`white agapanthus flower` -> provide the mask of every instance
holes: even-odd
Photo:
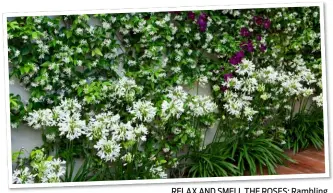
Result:
[[[236,71],[239,75],[244,75],[249,74],[247,75],[252,75],[255,69],[255,65],[252,63],[253,62],[246,59],[243,59],[241,63],[236,67],[238,67]]]
[[[38,111],[34,110],[34,111],[29,113],[27,117],[25,117],[25,121],[27,121],[28,125],[34,128],[35,129],[40,129],[41,127],[48,126],[53,126],[56,124],[53,117],[53,112],[49,109],[43,109]]]
[[[96,145],[94,145],[94,148],[98,150],[98,151],[97,155],[102,159],[106,161],[114,161],[120,156],[120,152],[121,146],[117,142],[113,140],[102,139],[98,141]]]
[[[112,132],[113,137],[112,135],[113,140],[118,141],[122,141],[129,140],[127,141],[135,140],[136,135],[135,135],[134,131],[134,127],[133,127],[131,122],[126,122],[128,123],[123,123],[115,124],[112,128],[113,134]]]
[[[170,118],[170,117],[174,117],[174,116],[178,118],[178,120],[185,110],[184,107],[184,102],[181,100],[177,100],[177,99],[169,102],[165,100],[162,103],[161,109],[162,108],[161,114],[162,118],[166,120]]]
[[[257,111],[256,111],[252,108],[247,106],[245,107],[244,108],[244,115],[247,117],[248,121],[252,121],[253,115],[255,115],[255,114],[259,112]]]
[[[105,138],[110,135],[109,134],[110,130],[108,130],[108,129],[103,122],[97,121],[93,119],[91,119],[88,124],[86,128],[85,134],[89,139],[90,140],[98,140],[102,138]]]
[[[143,101],[139,100],[139,101],[133,103],[133,107],[129,109],[129,111],[133,116],[134,114],[134,119],[137,119],[141,121],[147,122],[151,122],[154,118],[156,114],[157,108],[152,105],[154,104],[149,101]]]
[[[66,161],[61,160],[58,158],[59,159],[54,159],[50,161],[45,161],[44,163],[45,169],[43,173],[42,182],[45,183],[54,183],[61,182],[61,177],[63,177],[65,175],[66,171],[66,165],[65,167]]]
[[[182,86],[176,86],[175,88],[169,89],[168,90],[168,94],[166,96],[172,100],[176,100],[178,99],[183,101],[187,100],[188,94],[184,91]]]
[[[201,87],[205,87],[208,83],[208,79],[207,76],[200,76],[198,80],[198,82]]]
[[[137,92],[142,90],[142,87],[137,86],[135,80],[125,77],[120,78],[115,84],[115,86],[114,91],[115,91],[114,95],[119,98],[123,98],[127,100],[128,101],[133,101]]]
[[[25,169],[18,169],[14,170],[12,177],[12,183],[15,184],[30,184],[34,183],[34,179],[35,175],[31,174],[31,173],[28,167],[23,168]]]
[[[217,108],[217,104],[212,101],[211,97],[198,95],[199,96],[195,96],[189,103],[190,113],[194,115],[195,117],[204,116],[210,113],[213,113]]]
[[[69,140],[73,140],[80,137],[81,135],[85,134],[86,126],[86,124],[84,120],[80,120],[80,116],[78,113],[74,113],[72,116],[70,113],[66,112],[64,112],[61,116],[57,125],[58,125],[60,133],[60,136],[65,135]]]
[[[312,101],[313,100],[315,103],[316,101],[316,105],[319,107],[322,107],[323,105],[323,95],[321,92],[320,95],[313,97]]]
[[[163,179],[167,178],[167,174],[163,169],[161,166],[155,166],[151,167],[149,171],[151,172],[153,176]]]
[[[147,127],[146,127],[142,124],[139,125],[134,128],[134,132],[137,138],[139,137],[141,141],[146,141],[146,135],[148,134],[148,130]]]

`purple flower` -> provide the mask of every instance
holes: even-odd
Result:
[[[261,52],[265,52],[267,48],[266,45],[262,44],[260,46],[260,50]]]
[[[200,18],[207,22],[208,18],[208,15],[205,13],[201,13],[199,17]]]
[[[244,55],[245,56],[243,51],[240,51],[236,53],[236,57],[241,58],[239,59],[243,59]]]
[[[194,12],[188,12],[188,17],[190,20],[194,20],[196,15],[195,14]]]
[[[231,73],[226,73],[228,74],[224,74],[224,79],[226,82],[233,77],[233,74]]]
[[[197,22],[199,26],[199,30],[202,32],[206,31],[207,25],[207,15],[203,13],[201,15],[200,13],[199,20],[198,18]]]
[[[269,29],[271,25],[271,21],[269,19],[265,19],[264,22],[263,26],[264,26],[265,29]]]
[[[242,42],[240,45],[240,47],[244,50],[248,51],[249,52],[253,52],[254,51],[254,47],[252,41],[250,40],[247,41],[249,42]]]
[[[207,25],[203,26],[200,26],[199,29],[201,32],[205,32],[207,28]]]
[[[262,25],[263,21],[263,18],[259,16],[254,16],[253,19],[256,25]]]
[[[248,37],[250,34],[250,30],[249,32],[248,28],[244,27],[242,27],[240,31],[240,35],[244,37]]]
[[[255,38],[259,41],[261,41],[262,40],[262,36],[261,35],[257,35],[257,38]]]
[[[227,87],[222,85],[221,84],[220,89],[223,93],[224,92],[227,90]]]
[[[247,46],[247,51],[250,52],[254,52],[254,48],[253,44],[251,40],[249,40]]]
[[[199,18],[197,22],[199,26],[203,26],[207,24],[207,23],[203,18]]]
[[[229,61],[232,65],[236,65],[240,63],[244,56],[244,52],[242,51],[240,51],[238,52],[232,56],[229,60]]]

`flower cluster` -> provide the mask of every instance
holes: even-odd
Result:
[[[65,164],[67,163],[59,158],[55,159],[51,156],[47,157],[44,152],[44,149],[37,149],[31,152],[30,159],[32,160],[30,164],[31,170],[27,166],[21,165],[19,169],[16,169],[13,173],[13,183],[17,184],[38,183],[54,183],[61,182],[61,178],[65,175],[66,169]]]

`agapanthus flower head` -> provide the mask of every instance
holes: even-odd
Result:
[[[129,112],[133,115],[135,120],[137,119],[141,121],[147,122],[151,122],[154,118],[156,114],[157,109],[154,106],[152,102],[148,101],[142,101],[140,100],[133,103],[133,107],[129,109]]]
[[[29,184],[34,183],[34,179],[35,175],[32,175],[31,172],[30,172],[28,167],[23,168],[25,169],[17,169],[13,172],[12,179],[12,183],[17,184]]]
[[[242,27],[240,31],[240,35],[244,37],[246,37],[250,36],[251,33],[250,32],[248,28],[246,27]]]
[[[263,25],[265,29],[269,29],[271,25],[271,21],[267,18],[266,20],[265,18]]]
[[[253,19],[256,25],[262,25],[263,23],[263,18],[260,16],[254,16]]]
[[[191,112],[195,117],[207,115],[207,114],[212,113],[217,109],[217,106],[209,96],[203,96],[197,95],[199,96],[195,96],[189,104],[189,106],[192,112]]]
[[[194,12],[190,11],[189,13],[188,11],[188,19],[193,20],[195,20],[195,16],[196,16]]]
[[[101,139],[101,141],[100,139],[96,145],[94,145],[94,148],[98,150],[98,151],[97,155],[102,159],[106,161],[114,161],[119,157],[120,153],[120,148],[121,150],[120,144],[113,140]]]

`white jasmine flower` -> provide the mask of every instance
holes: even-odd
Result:
[[[46,139],[50,142],[54,142],[56,137],[57,136],[53,133],[51,134],[46,134]]]

